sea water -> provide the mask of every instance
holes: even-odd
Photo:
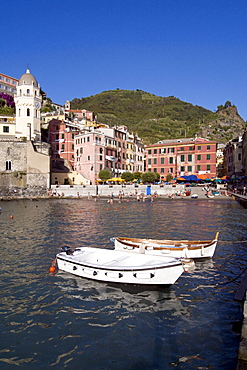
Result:
[[[230,198],[220,200],[184,200],[158,199],[153,202],[138,202],[132,199],[110,204],[104,199],[91,200],[85,199],[58,199],[34,201],[24,200],[1,202],[0,227],[1,254],[0,283],[1,302],[0,307],[1,328],[0,369],[134,369],[236,369],[242,314],[242,308],[239,302],[234,301],[234,295],[246,267],[247,255],[247,210]],[[63,244],[73,247],[87,246],[112,249],[111,237],[120,236],[147,238],[191,239],[212,240],[219,230],[219,242],[213,259],[206,259],[196,262],[196,269],[191,273],[184,273],[171,288],[159,287],[143,287],[103,283],[76,277],[62,272],[49,274],[49,267]]]

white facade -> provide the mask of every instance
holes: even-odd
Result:
[[[25,138],[28,140],[41,140],[41,126],[40,113],[42,98],[40,92],[40,87],[35,78],[31,73],[29,69],[27,69],[25,74],[22,75],[19,81],[17,88],[17,92],[14,97],[16,108],[16,138]]]

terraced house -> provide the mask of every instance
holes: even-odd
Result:
[[[217,146],[216,142],[201,138],[183,138],[185,139],[169,140],[164,140],[157,143],[146,146],[146,167],[147,171],[158,172],[164,179],[169,173],[174,177],[179,177],[185,175],[196,175],[207,174],[210,178],[216,176],[216,152]]]

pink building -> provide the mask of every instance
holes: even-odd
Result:
[[[216,143],[203,138],[191,138],[189,139],[167,140],[161,141],[155,144],[149,145],[146,146],[146,170],[159,173],[161,177],[165,177],[169,174],[171,174],[175,177],[179,177],[185,175],[195,175],[208,174],[209,177],[216,177]]]
[[[75,139],[75,145],[76,159],[75,170],[83,175],[90,180],[93,185],[98,178],[99,171],[103,169],[108,168],[111,172],[113,177],[116,176],[121,176],[121,173],[125,171],[126,167],[126,132],[120,129],[105,127],[101,127],[98,129],[91,128],[93,130],[77,135]]]
[[[0,73],[0,92],[2,92],[9,95],[14,96],[15,93],[16,95],[17,89],[17,85],[19,80],[17,79],[4,74]]]
[[[95,116],[94,113],[85,109],[66,109],[65,114],[69,116],[70,114],[72,115],[74,119],[78,119],[79,121],[84,119],[93,122],[95,120]]]

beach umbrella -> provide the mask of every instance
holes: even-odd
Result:
[[[221,183],[222,181],[222,179],[216,178],[215,179],[211,179],[211,181],[217,183]]]
[[[124,179],[117,177],[115,177],[110,179],[107,181],[117,182],[121,182],[126,181]]]
[[[209,174],[201,174],[197,176],[199,178],[197,179],[206,180],[207,182],[208,178],[210,182],[211,181],[211,177],[210,179]]]

